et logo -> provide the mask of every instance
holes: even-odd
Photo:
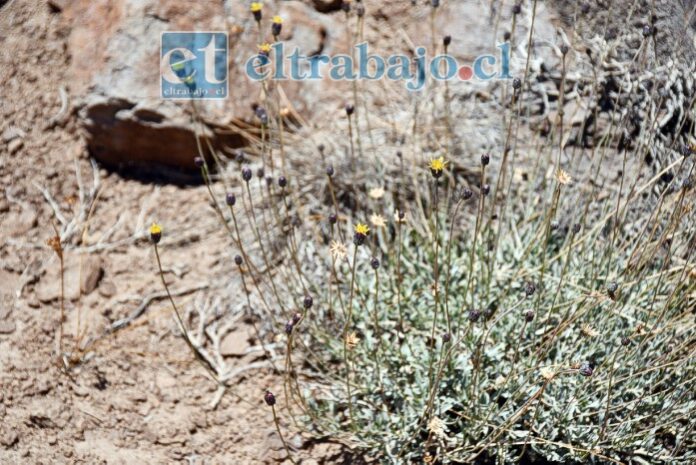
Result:
[[[228,95],[228,36],[226,32],[163,32],[161,36],[160,57],[160,79],[161,99],[226,99]]]

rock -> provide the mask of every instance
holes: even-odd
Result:
[[[46,303],[59,300],[61,294],[60,283],[60,274],[59,265],[56,261],[50,265],[40,280],[36,287],[36,295],[40,302]],[[66,265],[64,275],[64,296],[66,301],[75,301],[79,299],[80,295],[80,271],[78,263],[70,263]]]
[[[10,141],[7,146],[8,147],[8,151],[10,154],[14,154],[18,151],[23,147],[24,143],[22,139],[17,138]]]
[[[64,275],[65,299],[72,301],[78,300],[82,294],[88,294],[95,290],[103,274],[102,262],[100,258],[95,256],[88,256],[82,257],[68,256],[66,259]],[[36,287],[36,295],[39,301],[46,303],[60,299],[60,269],[58,261],[56,260],[45,266],[43,273]]]
[[[37,225],[38,217],[37,212],[32,207],[28,207],[19,212],[11,213],[5,216],[0,224],[0,232],[9,236],[14,237],[21,236],[27,233]]]
[[[244,326],[231,332],[224,336],[220,344],[220,352],[222,356],[237,357],[241,357],[245,355],[249,345],[249,340],[253,338],[253,332],[251,328],[247,326]]]
[[[16,329],[16,325],[14,321],[10,320],[3,320],[1,321],[0,322],[0,334],[5,335],[13,333]]]
[[[112,297],[117,293],[117,289],[113,281],[107,280],[103,280],[100,285],[98,289],[99,293],[102,297],[108,298]]]
[[[4,130],[1,137],[4,143],[8,143],[13,140],[19,138],[23,138],[27,135],[24,131],[14,126],[11,126]]]
[[[91,293],[97,286],[103,275],[103,271],[101,259],[95,256],[84,257],[82,261],[80,284],[81,293],[86,295]]]
[[[251,20],[247,2],[189,2],[182,0],[124,2],[117,0],[76,0],[65,3],[60,20],[72,27],[68,43],[71,59],[68,74],[72,98],[78,108],[79,119],[84,128],[90,153],[101,162],[112,167],[150,167],[162,165],[179,169],[194,170],[193,160],[198,153],[190,102],[160,99],[160,74],[152,68],[160,55],[160,33],[169,30],[229,31],[229,69],[230,95],[227,100],[196,101],[196,107],[206,126],[198,133],[215,147],[237,147],[246,143],[242,136],[218,130],[238,121],[257,124],[251,107],[253,103],[262,104],[262,86],[246,77],[244,64],[256,51],[259,39],[256,24]],[[346,25],[341,15],[324,15],[302,1],[284,2],[277,0],[264,2],[264,26],[270,29],[269,17],[279,13],[284,19],[283,38],[288,48],[298,48],[304,56],[320,50],[328,53],[345,52],[347,42]],[[350,89],[350,83],[336,83],[327,79],[316,82],[282,82],[283,90],[294,109],[305,116],[318,116],[322,111],[334,111],[336,101]],[[275,88],[271,86],[270,95],[275,95]]]
[[[19,436],[17,432],[10,429],[3,428],[0,432],[0,444],[6,448],[10,448],[19,442]]]

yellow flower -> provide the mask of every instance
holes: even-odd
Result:
[[[263,4],[260,2],[252,2],[250,8],[251,12],[254,13],[260,12],[263,8]]]
[[[354,229],[355,233],[363,236],[367,236],[369,234],[370,230],[368,226],[362,223],[358,223],[355,227]]]
[[[440,158],[432,159],[429,163],[429,168],[433,176],[437,178],[441,176],[448,162],[442,157],[438,157]]]
[[[563,169],[559,169],[556,174],[556,180],[562,185],[566,185],[571,183],[572,179],[570,175],[565,171]]]
[[[153,222],[149,229],[150,239],[151,237],[152,242],[156,244],[160,241],[162,234],[162,229],[160,225],[156,223]]]
[[[283,19],[279,16],[275,15],[272,20],[273,24],[281,24],[283,23]]]
[[[381,215],[377,214],[373,214],[370,218],[370,221],[373,226],[377,228],[381,228],[386,227],[386,219]]]
[[[267,55],[270,54],[270,53],[272,49],[271,45],[268,43],[264,43],[260,45],[258,45],[258,47],[259,53]]]

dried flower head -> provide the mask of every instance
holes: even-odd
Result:
[[[251,179],[253,174],[252,173],[251,169],[250,169],[247,167],[246,167],[242,169],[242,177],[245,182],[249,182]]]
[[[151,240],[154,244],[158,244],[160,242],[162,235],[162,229],[160,225],[156,223],[152,223],[152,224],[149,229],[150,238]]]
[[[447,426],[445,422],[439,418],[433,415],[433,418],[429,421],[428,425],[428,429],[430,433],[439,438],[445,438],[446,434]]]
[[[353,349],[359,344],[360,340],[356,334],[355,332],[352,332],[346,336],[346,340],[345,340],[347,348],[351,350]]]
[[[554,369],[550,367],[543,367],[540,371],[541,377],[546,380],[550,381],[551,380],[555,377],[556,373]]]
[[[374,270],[380,269],[379,268],[380,266],[380,262],[378,258],[374,257],[373,256],[370,262],[371,266]]]
[[[432,159],[429,163],[429,168],[433,177],[437,178],[436,179],[441,177],[446,166],[448,162],[442,157],[438,157],[440,158]]]
[[[330,245],[330,252],[334,260],[340,260],[344,259],[347,255],[347,249],[345,245],[341,242],[333,240]]]
[[[564,170],[559,168],[555,176],[557,181],[562,185],[567,185],[571,183],[572,179],[570,175],[565,171]]]
[[[383,197],[385,193],[384,189],[380,187],[375,187],[370,190],[368,194],[371,198],[375,199],[379,199]]]
[[[60,237],[57,235],[50,238],[46,241],[46,243],[60,258],[62,255],[63,251]]]
[[[382,215],[378,214],[372,214],[370,217],[370,223],[376,228],[383,228],[387,226],[386,220]]]
[[[588,324],[583,324],[581,327],[581,332],[583,336],[592,338],[595,337],[599,335],[598,331]]]

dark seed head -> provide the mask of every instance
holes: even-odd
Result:
[[[350,116],[353,114],[355,109],[353,105],[351,104],[346,104],[345,107],[345,111],[348,116]]]
[[[512,13],[513,15],[517,15],[521,13],[521,5],[518,3],[512,7]]]
[[[625,336],[621,338],[621,344],[622,346],[626,346],[630,345],[630,341],[629,337],[625,337]]]
[[[448,47],[451,44],[452,38],[450,35],[445,35],[443,38],[443,43],[444,47]]]
[[[345,13],[349,13],[350,11],[350,2],[345,0],[343,0],[341,4],[341,8]]]
[[[431,4],[433,8],[438,8],[440,5],[440,0],[431,0]]]
[[[356,8],[356,15],[359,17],[363,17],[365,14],[365,8],[363,4],[364,3],[357,3]]]
[[[515,90],[519,90],[521,87],[522,83],[520,79],[518,78],[514,78],[512,82],[513,89]]]
[[[274,406],[276,403],[276,399],[274,395],[274,394],[267,390],[264,396],[264,400],[268,406]]]
[[[470,322],[474,323],[478,321],[481,315],[481,314],[480,310],[476,309],[470,309],[467,316]]]
[[[573,232],[574,234],[578,234],[581,230],[582,227],[581,227],[580,223],[575,223],[573,226]]]
[[[234,259],[235,263],[237,266],[241,266],[243,263],[243,259],[240,255],[236,255]]]
[[[335,213],[333,213],[329,215],[329,223],[333,225],[337,223],[337,217]]]
[[[269,187],[273,184],[273,180],[272,176],[268,176],[265,178],[267,186]]]
[[[232,193],[227,193],[226,196],[225,200],[227,205],[230,206],[234,206],[236,203],[236,196]]]
[[[359,233],[355,233],[353,239],[353,241],[354,245],[359,246],[363,245],[367,236],[365,234]]]
[[[593,375],[594,370],[593,366],[588,362],[583,362],[580,367],[579,369],[579,373],[583,376],[585,377],[589,377]]]
[[[374,257],[373,256],[370,263],[372,268],[375,270],[379,269],[380,265],[380,262],[378,258]]]
[[[284,177],[286,176],[280,176],[278,179],[278,183],[279,187],[284,188],[287,186],[287,179]]]
[[[451,333],[447,332],[442,335],[442,340],[445,344],[446,343],[450,342],[452,337]]]
[[[473,195],[473,192],[468,188],[464,188],[461,193],[462,199],[466,200],[470,199]]]
[[[326,169],[326,173],[328,177],[333,177],[335,173],[334,169],[332,165],[329,165]]]
[[[310,309],[313,305],[313,299],[310,295],[306,295],[304,298],[303,303],[305,309]]]
[[[481,155],[481,163],[483,166],[487,166],[490,162],[490,155],[486,154],[482,154],[484,155]]]
[[[524,317],[526,322],[530,322],[534,320],[535,314],[533,310],[529,310],[525,313]]]
[[[246,167],[242,169],[242,177],[245,182],[249,182],[251,180],[252,176],[252,170],[247,167]]]
[[[563,55],[566,55],[568,53],[569,49],[568,45],[567,44],[563,44],[560,46],[560,50]]]
[[[299,323],[300,322],[302,318],[302,314],[299,312],[295,312],[293,315],[292,319],[292,323],[295,325]]]
[[[536,285],[532,282],[527,282],[524,287],[524,291],[527,297],[529,297],[533,295],[536,291]]]
[[[482,195],[487,196],[490,192],[490,186],[489,184],[485,184],[481,187],[481,191]]]
[[[265,176],[265,171],[263,167],[261,167],[257,169],[257,177],[262,178]]]
[[[583,3],[581,6],[581,11],[583,14],[587,14],[590,10],[591,7],[589,3]]]
[[[290,334],[291,334],[294,328],[294,325],[292,321],[288,321],[285,325],[285,333],[289,335]]]
[[[612,300],[616,300],[616,293],[618,289],[618,284],[615,282],[610,282],[607,286],[607,293]]]
[[[646,38],[651,36],[653,32],[653,28],[649,25],[645,24],[642,31],[643,36]]]
[[[194,159],[194,163],[197,168],[202,168],[204,165],[204,161],[202,157],[195,157]]]

